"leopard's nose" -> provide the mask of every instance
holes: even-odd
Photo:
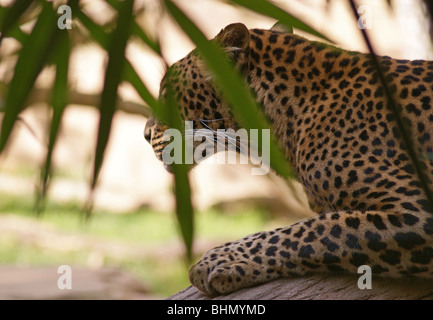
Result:
[[[153,120],[151,119],[149,119],[146,123],[146,125],[144,131],[144,138],[150,143],[151,143],[152,131],[151,129],[154,124]]]

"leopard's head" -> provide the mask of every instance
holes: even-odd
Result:
[[[183,121],[190,121],[193,129],[182,133],[187,137],[201,129],[206,129],[216,133],[218,129],[236,128],[236,123],[229,108],[222,98],[210,72],[208,71],[197,50],[193,50],[187,56],[170,66],[161,82],[159,99],[167,108],[167,101],[175,101]],[[250,33],[244,24],[236,23],[227,26],[212,40],[218,43],[228,57],[238,69],[245,72],[248,66]],[[163,139],[164,133],[169,127],[153,116],[147,121],[143,136],[151,145],[158,159],[163,160],[163,150],[170,142]],[[200,142],[194,141],[194,149]],[[171,93],[171,100],[166,96]],[[164,166],[169,170],[170,166]]]

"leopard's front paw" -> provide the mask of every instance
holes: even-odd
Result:
[[[278,274],[277,270],[270,272],[271,269],[265,266],[267,262],[259,255],[259,251],[254,254],[241,242],[237,242],[232,244],[227,244],[221,247],[215,248],[206,253],[199,262],[192,267],[189,273],[189,278],[191,283],[202,292],[210,296],[215,296],[232,292],[243,288],[253,286],[277,278]]]

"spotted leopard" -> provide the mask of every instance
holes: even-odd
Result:
[[[374,274],[397,277],[414,275],[429,278],[433,278],[433,218],[432,211],[396,125],[396,120],[390,109],[376,69],[369,55],[347,51],[319,42],[314,42],[293,34],[274,30],[248,29],[241,23],[227,25],[213,40],[221,44],[228,56],[243,75],[271,124],[272,129],[304,188],[309,200],[318,216],[289,226],[270,231],[260,232],[210,250],[191,268],[189,276],[192,284],[204,293],[212,296],[223,294],[283,277],[300,276],[315,272],[343,272],[356,273],[360,265],[369,265]],[[433,62],[418,60],[396,60],[389,57],[377,57],[386,75],[390,90],[399,101],[404,122],[410,124],[412,141],[433,191]],[[205,123],[213,129],[232,128],[237,125],[196,51],[192,52],[171,67],[174,75],[173,85],[183,118],[194,121],[196,128],[203,128],[203,120],[216,120]],[[149,119],[144,134],[159,159],[166,143],[161,142],[162,134],[167,127],[155,119]],[[162,93],[165,87],[165,78],[162,82]]]

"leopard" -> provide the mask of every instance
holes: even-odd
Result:
[[[303,277],[316,273],[331,274],[357,274],[359,266],[368,266],[374,276],[399,278],[410,277],[433,278],[433,210],[402,135],[371,54],[345,50],[323,41],[313,41],[292,32],[270,29],[248,29],[243,23],[233,23],[222,29],[212,41],[218,44],[250,90],[269,123],[273,134],[302,186],[316,215],[306,218],[291,225],[249,235],[237,241],[231,241],[208,251],[190,269],[189,280],[199,291],[211,297],[222,295],[282,278]],[[408,128],[411,140],[431,191],[433,183],[433,61],[395,59],[388,56],[375,55],[386,80],[386,86],[398,102],[400,115]],[[193,121],[195,128],[209,127],[213,130],[240,126],[199,52],[195,49],[170,67],[174,77],[170,81],[182,118]],[[162,138],[167,125],[152,116],[146,123],[144,135],[159,160],[167,143]],[[161,83],[161,99],[166,94],[168,81],[165,77]]]

